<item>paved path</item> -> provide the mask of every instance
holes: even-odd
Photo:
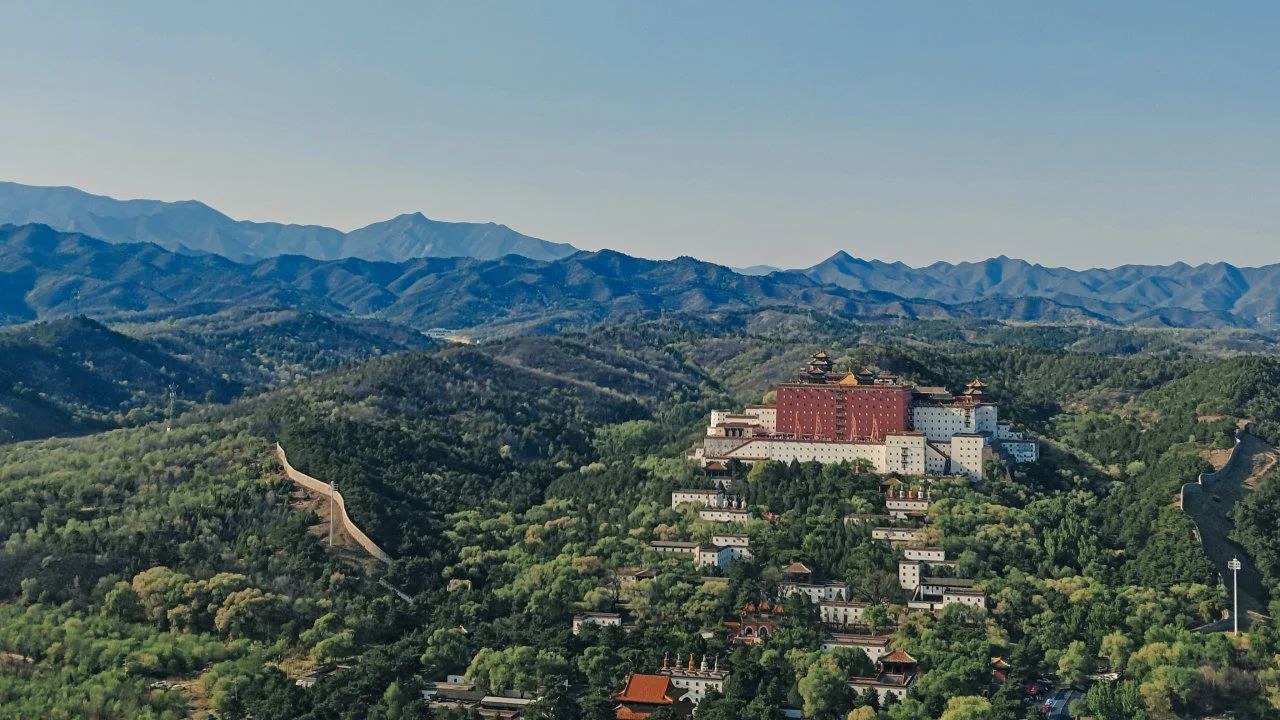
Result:
[[[1250,612],[1265,614],[1267,595],[1257,568],[1244,549],[1229,538],[1233,525],[1233,507],[1246,491],[1244,482],[1263,473],[1280,455],[1277,451],[1252,435],[1244,433],[1238,450],[1239,456],[1233,469],[1224,477],[1205,486],[1189,483],[1183,487],[1183,508],[1196,524],[1204,550],[1227,586],[1229,598],[1232,574],[1226,563],[1237,556],[1243,565],[1239,573],[1239,601],[1242,630],[1248,627]],[[1205,627],[1217,629],[1221,622]]]

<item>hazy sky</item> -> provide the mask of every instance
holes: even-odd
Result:
[[[810,265],[841,248],[855,255],[922,264],[1006,255],[1077,267],[1142,262],[1280,263],[1280,3],[1149,2],[646,2],[264,3],[8,2],[0,4],[0,180],[76,186],[116,197],[200,199],[237,218],[326,224],[349,229],[410,210],[447,220],[494,220],[546,239],[658,258],[689,254],[728,264]]]

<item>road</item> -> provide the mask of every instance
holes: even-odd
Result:
[[[1050,695],[1054,705],[1045,714],[1049,720],[1070,720],[1070,706],[1072,702],[1079,700],[1083,700],[1085,694],[1072,688],[1059,688]]]
[[[1072,689],[1063,693],[1058,702],[1049,714],[1050,720],[1070,720],[1070,704],[1077,700],[1083,700],[1084,695],[1076,690]]]
[[[1264,472],[1280,455],[1276,450],[1250,434],[1244,433],[1238,451],[1239,456],[1233,468],[1226,476],[1206,486],[1191,483],[1183,487],[1183,508],[1196,524],[1205,552],[1226,584],[1230,596],[1232,574],[1226,564],[1235,556],[1243,563],[1239,575],[1240,626],[1244,630],[1248,625],[1250,612],[1265,613],[1267,596],[1258,570],[1244,549],[1229,538],[1233,525],[1232,509],[1244,494],[1246,481]],[[1215,623],[1211,629],[1227,629],[1230,624]]]

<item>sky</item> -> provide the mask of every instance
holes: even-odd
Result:
[[[444,220],[495,221],[544,239],[656,258],[690,255],[729,265],[808,266],[842,249],[856,256],[922,265],[1006,255],[1069,268],[1180,262],[1280,263],[1280,4],[1261,2],[804,2],[485,2],[32,2],[0,2],[0,179],[39,185],[69,185],[119,198],[199,199],[238,219],[325,224],[347,230],[409,211]]]

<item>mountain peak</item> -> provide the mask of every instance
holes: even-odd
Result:
[[[492,259],[514,254],[537,260],[553,260],[570,255],[578,249],[566,244],[547,242],[493,222],[478,223],[435,221],[419,211],[410,212],[345,233],[333,228],[310,225],[288,225],[235,220],[199,201],[118,200],[68,187],[42,187],[0,181],[0,224],[45,223],[55,230],[77,232],[114,243],[149,242],[180,252],[208,252],[242,262],[284,255],[299,255],[321,260],[351,257],[396,262],[422,257],[466,257]]]

